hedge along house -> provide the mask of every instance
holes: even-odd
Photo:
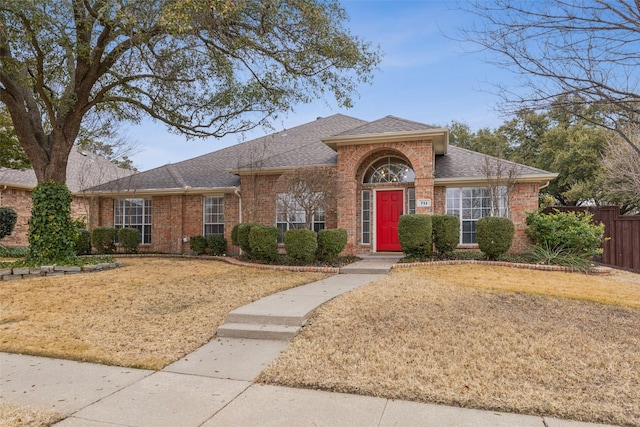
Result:
[[[67,170],[67,186],[72,194],[71,214],[74,219],[84,218],[90,223],[89,200],[90,196],[86,190],[97,185],[132,175],[135,171],[121,168],[104,158],[74,147],[70,152]],[[12,234],[2,239],[0,244],[7,246],[28,246],[28,222],[31,216],[32,200],[32,191],[37,185],[37,178],[33,169],[19,170],[0,167],[0,206],[8,206],[13,208],[18,214],[16,226]]]
[[[304,210],[282,212],[280,200],[288,196],[282,193],[282,179],[289,171],[307,168],[313,173],[318,167],[334,168],[337,191],[336,205],[315,213],[311,221],[313,229],[342,227],[348,231],[347,253],[368,253],[400,250],[397,229],[399,215],[413,213],[458,215],[461,220],[461,248],[475,248],[475,222],[482,217],[492,215],[508,216],[515,223],[516,235],[513,250],[523,250],[527,244],[524,232],[526,211],[538,208],[538,191],[557,175],[448,145],[448,130],[390,116],[371,122],[337,114],[290,129],[259,138],[175,164],[170,164],[92,188],[90,226],[137,227],[143,236],[142,250],[178,253],[188,252],[188,237],[195,235],[221,234],[229,241],[232,227],[239,222],[253,222],[278,226],[282,231],[305,224]],[[237,252],[237,248],[230,247],[230,252]]]

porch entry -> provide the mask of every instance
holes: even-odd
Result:
[[[398,236],[398,225],[399,217],[403,214],[404,198],[403,190],[378,190],[376,193],[376,251],[401,251],[401,247]]]

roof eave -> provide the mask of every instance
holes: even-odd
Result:
[[[487,177],[482,176],[482,177],[477,176],[475,177],[461,177],[439,178],[434,178],[434,185],[444,186],[447,185],[458,185],[462,184],[471,185],[486,185],[488,180]],[[544,184],[556,178],[559,174],[552,173],[547,174],[535,174],[521,175],[514,178],[516,183],[537,183]],[[488,178],[492,180],[496,178]]]
[[[278,167],[254,168],[245,168],[231,169],[226,171],[231,174],[243,176],[250,175],[270,175],[281,174],[295,170],[301,168],[331,167],[336,167],[336,164],[313,164],[309,165],[302,165],[282,166]]]
[[[238,188],[234,186],[235,187],[189,187],[179,188],[157,189],[134,189],[112,190],[106,190],[86,191],[83,195],[106,196],[116,196],[120,197],[133,196],[153,196],[174,195],[197,194],[209,194],[232,193]]]
[[[321,140],[331,148],[336,151],[338,146],[353,145],[377,144],[387,142],[401,142],[425,139],[431,139],[434,144],[434,152],[438,155],[447,153],[449,130],[446,128],[433,128],[433,129],[413,131],[394,132],[356,135],[335,136],[324,138]]]

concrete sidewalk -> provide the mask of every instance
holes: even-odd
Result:
[[[287,345],[286,336],[274,339],[270,332],[259,335],[260,326],[288,326],[295,334],[317,306],[342,293],[376,279],[390,268],[395,259],[382,257],[368,258],[351,266],[349,270],[357,274],[342,274],[270,296],[230,313],[226,325],[249,325],[255,338],[217,337],[193,353],[158,372],[11,354],[0,353],[0,401],[53,410],[68,417],[56,425],[62,427],[154,426],[361,426],[365,427],[410,426],[470,426],[577,427],[589,424],[554,419],[458,408],[338,393],[260,385],[252,382],[259,374]]]

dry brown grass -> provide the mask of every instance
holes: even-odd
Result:
[[[44,409],[29,408],[5,402],[0,402],[0,427],[48,427],[61,420],[66,417],[64,415]]]
[[[479,266],[443,266],[397,270],[377,282],[352,291],[321,307],[301,333],[261,376],[258,381],[297,387],[307,387],[385,397],[616,424],[640,425],[640,311],[639,307],[640,276],[620,272],[607,279],[572,273],[554,273]]]
[[[125,259],[125,266],[114,270],[95,273],[4,282],[0,284],[0,351],[20,353],[151,369],[159,369],[193,351],[211,339],[230,311],[267,295],[322,278],[326,274],[262,270],[237,266],[215,261],[151,258]]]

